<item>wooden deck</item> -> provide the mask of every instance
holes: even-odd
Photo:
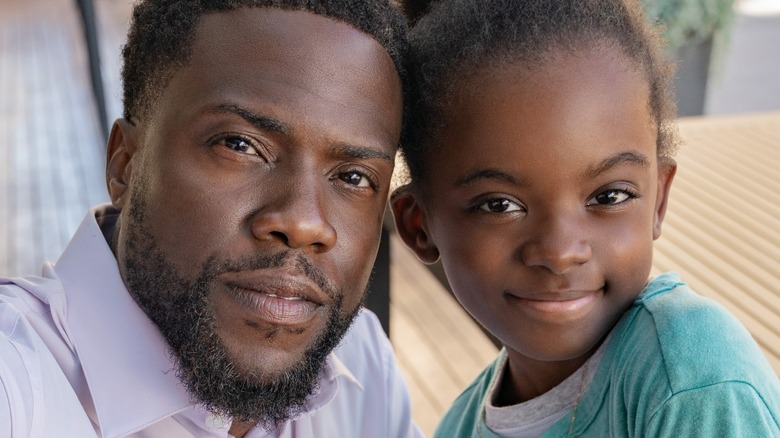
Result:
[[[691,118],[680,122],[681,133],[686,141],[678,157],[678,172],[672,188],[670,205],[662,236],[657,242],[654,266],[660,271],[676,270],[699,293],[717,300],[736,316],[750,331],[769,359],[776,372],[780,373],[780,112],[744,116]]]
[[[677,271],[696,291],[721,303],[740,319],[757,340],[776,372],[780,375],[780,169],[780,112],[745,116],[689,118],[680,120],[680,130],[686,142],[677,158],[679,167],[672,190],[671,201],[662,236],[657,243],[653,272]],[[397,236],[393,236],[391,271],[391,335],[411,393],[415,419],[429,435],[446,408],[498,351],[454,299],[400,242]]]
[[[411,394],[415,419],[427,435],[431,434],[440,417],[455,398],[496,355],[498,350],[452,296],[403,244],[394,233],[391,237],[391,290],[390,335]]]

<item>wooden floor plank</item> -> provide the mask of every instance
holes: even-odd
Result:
[[[399,286],[396,305],[407,312],[412,321],[425,328],[424,334],[441,356],[446,357],[451,353],[465,354],[465,363],[458,364],[458,368],[471,368],[465,372],[466,376],[462,383],[468,383],[474,375],[470,371],[478,371],[493,358],[496,352],[495,346],[484,338],[482,332],[462,310],[459,304],[441,285],[411,254],[403,245],[397,235],[391,235],[392,261],[395,274],[392,278],[392,283]],[[456,372],[462,380],[462,371]],[[474,342],[464,341],[474,338]]]
[[[714,232],[701,221],[695,222],[691,221],[689,217],[684,217],[678,214],[674,219],[673,224],[663,237],[675,240],[674,234],[681,234],[689,237],[702,247],[696,251],[707,251],[714,259],[730,266],[732,280],[735,269],[748,278],[750,282],[757,282],[760,286],[756,288],[746,288],[745,293],[750,294],[763,305],[768,306],[775,314],[780,315],[779,303],[766,294],[761,294],[762,290],[770,289],[780,281],[780,274],[777,270],[777,262],[755,250],[734,234],[719,230]],[[723,257],[732,252],[739,257]],[[678,207],[679,211],[684,210]]]
[[[404,247],[397,235],[391,234],[391,338],[410,387],[415,419],[426,434],[431,434],[436,423],[455,398],[496,355],[498,350],[449,293],[427,269]]]
[[[398,361],[409,391],[412,407],[413,417],[426,436],[431,436],[439,419],[443,412],[445,401],[441,400],[438,394],[431,392],[427,381],[427,377],[422,371],[422,367],[416,366],[420,362],[426,360],[430,363],[436,363],[428,357],[415,355],[410,348],[396,348]],[[411,332],[413,325],[400,313],[395,312],[391,305],[393,339],[397,345],[402,340],[406,342],[414,342],[415,338]]]
[[[669,209],[661,238],[656,242],[655,271],[676,270],[699,293],[719,301],[745,325],[762,348],[776,372],[780,373],[780,170],[780,112],[740,116],[691,118],[680,120],[680,131],[686,142],[677,158],[679,168],[671,192]]]

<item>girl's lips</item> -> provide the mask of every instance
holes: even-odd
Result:
[[[521,298],[517,297],[521,304],[541,312],[550,313],[568,313],[580,311],[590,305],[595,299],[596,293],[589,293],[572,299],[545,300]]]
[[[579,292],[555,293],[537,294],[525,297],[511,294],[511,301],[531,311],[537,315],[547,315],[544,317],[552,317],[558,320],[565,318],[575,318],[579,315],[586,313],[595,302],[602,290],[600,289],[587,292],[583,291]]]
[[[305,323],[314,317],[320,305],[302,297],[296,296],[285,297],[274,294],[243,288],[229,288],[230,294],[238,303],[243,308],[250,311],[259,318],[265,321],[273,324],[292,325],[296,325]]]

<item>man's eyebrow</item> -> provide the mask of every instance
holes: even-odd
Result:
[[[354,144],[339,143],[334,150],[336,155],[348,157],[354,159],[379,159],[394,162],[394,156],[380,149],[370,147],[353,145]]]
[[[471,184],[479,180],[492,180],[506,182],[515,185],[527,185],[527,181],[521,178],[518,178],[506,172],[497,169],[490,168],[486,169],[482,169],[475,171],[457,179],[454,184],[455,187],[460,187]]]
[[[598,164],[589,168],[584,172],[584,176],[588,178],[593,178],[621,164],[633,164],[642,167],[648,166],[650,162],[643,154],[632,151],[625,151],[617,154],[604,160]]]
[[[257,128],[263,130],[281,134],[288,135],[291,131],[291,127],[287,124],[273,117],[258,115],[243,107],[233,104],[219,104],[208,108],[211,111],[221,113],[236,114]]]

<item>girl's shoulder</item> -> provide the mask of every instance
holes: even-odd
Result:
[[[469,437],[473,434],[480,419],[480,414],[484,408],[484,402],[489,390],[505,359],[506,352],[502,349],[496,359],[487,366],[453,402],[438,424],[433,438]]]
[[[673,272],[658,277],[652,281],[617,325],[608,351],[610,366],[610,380],[622,387],[628,385],[643,389],[642,393],[655,392],[658,402],[676,394],[721,384],[744,383],[775,403],[780,403],[780,384],[777,376],[750,333],[734,316],[718,303],[696,293]]]
[[[708,436],[714,430],[730,431],[719,436],[772,436],[780,430],[780,381],[756,343],[741,323],[718,303],[694,293],[676,274],[665,274],[652,281],[613,330],[595,378],[578,411],[578,417],[583,418],[574,432],[595,436],[665,436],[676,430],[698,436]],[[625,429],[615,430],[614,424],[625,425]],[[700,427],[698,431],[690,430],[692,426]]]

